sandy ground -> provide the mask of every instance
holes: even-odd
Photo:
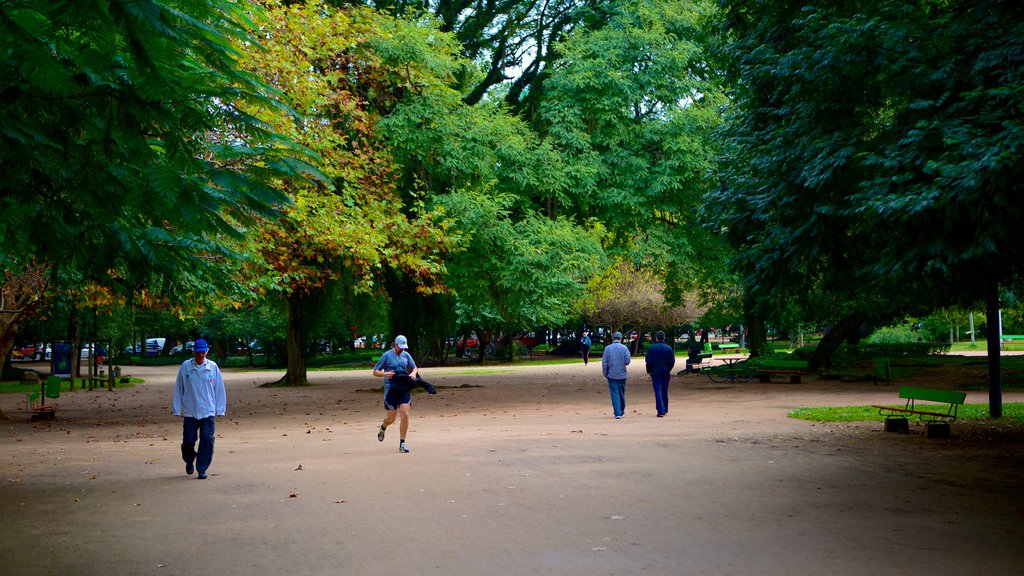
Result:
[[[801,406],[893,403],[897,387],[809,379],[801,384],[714,384],[698,375],[673,378],[669,415],[658,419],[642,359],[634,359],[628,385],[626,418],[614,420],[599,363],[486,369],[424,369],[423,376],[442,388],[438,396],[415,395],[408,454],[398,453],[397,425],[380,444],[374,434],[383,414],[378,380],[365,372],[310,372],[315,385],[304,389],[261,389],[281,372],[227,372],[229,414],[219,420],[215,459],[206,482],[185,475],[179,454],[180,420],[170,414],[174,368],[132,368],[146,383],[131,388],[63,393],[56,421],[29,423],[18,395],[0,395],[0,406],[12,419],[0,422],[0,548],[3,575],[235,574],[470,575],[594,575],[1024,574],[1024,444],[1018,434],[995,435],[954,424],[952,440],[927,439],[919,425],[908,435],[883,433],[881,423],[824,425],[786,418],[788,410]],[[987,402],[986,392],[971,392],[967,402]],[[1024,401],[1020,394],[1005,394],[1004,401]]]

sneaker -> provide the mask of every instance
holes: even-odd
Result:
[[[185,470],[187,475],[192,475],[195,471],[193,463],[190,462],[185,464]]]
[[[201,471],[201,472],[198,473],[197,479],[207,479],[207,475],[206,473]]]
[[[401,453],[409,453],[409,450],[405,442],[401,442],[400,445],[399,449]]]
[[[377,437],[378,441],[383,442],[383,441],[385,437],[385,428],[384,426],[380,426],[378,430]]]

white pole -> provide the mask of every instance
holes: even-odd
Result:
[[[999,347],[1001,348],[1003,347],[1002,338],[1003,333],[1002,331],[1001,308],[998,312],[998,332],[997,332],[999,340]]]

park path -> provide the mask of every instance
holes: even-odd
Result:
[[[1019,496],[1024,474],[1024,445],[1018,437],[981,437],[963,428],[948,442],[882,433],[880,423],[826,425],[788,419],[786,413],[797,406],[865,404],[891,400],[895,387],[811,380],[803,384],[714,384],[697,376],[673,379],[669,417],[655,419],[652,394],[641,361],[633,360],[627,394],[627,417],[613,420],[599,364],[425,370],[424,376],[442,389],[437,396],[415,395],[409,454],[399,454],[392,429],[382,444],[374,436],[381,415],[379,382],[366,371],[310,373],[314,386],[300,389],[260,388],[280,372],[228,371],[229,416],[218,420],[217,452],[208,482],[186,477],[178,454],[179,420],[169,415],[174,367],[133,369],[147,383],[131,388],[62,394],[59,418],[46,424],[19,419],[18,398],[0,397],[1,407],[16,419],[0,424],[0,544],[5,574],[341,574],[380,575],[403,571],[429,575],[672,575],[905,574],[911,558],[916,570],[931,574],[1020,574],[1024,561],[1024,505]],[[972,392],[968,401],[984,401],[985,392]]]

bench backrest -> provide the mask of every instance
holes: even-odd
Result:
[[[778,368],[781,369],[807,369],[808,365],[807,361],[795,360],[778,360],[771,359],[765,360],[760,364],[760,367],[770,369]]]
[[[45,396],[52,399],[59,398],[60,396],[62,380],[56,376],[49,376],[46,381],[45,386]]]
[[[936,390],[910,387],[900,387],[899,398],[911,400],[919,400],[955,404],[964,404],[966,397],[966,392]]]

